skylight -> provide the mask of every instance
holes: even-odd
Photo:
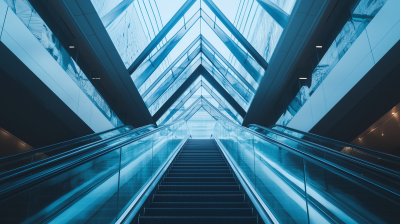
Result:
[[[194,77],[203,76],[200,89],[210,92],[208,96],[200,94],[202,103],[205,99],[208,103],[217,102],[216,106],[221,114],[236,122],[241,123],[252,101],[267,68],[270,59],[278,42],[296,0],[176,0],[113,0],[109,1],[91,0],[94,6],[132,78],[150,113],[158,124],[169,122],[189,107],[197,99],[193,98],[181,105],[178,112],[173,108],[184,95],[191,91],[189,86],[197,85]]]

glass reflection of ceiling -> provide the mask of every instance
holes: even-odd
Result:
[[[283,31],[284,26],[276,16],[272,17],[265,6],[265,1],[282,10],[283,14],[290,15],[296,0],[176,0],[112,0],[108,1],[98,0],[91,0],[109,35],[127,69],[135,63],[139,66],[134,69],[131,76],[151,114],[154,115],[185,81],[197,67],[201,64],[214,78],[234,99],[243,109],[247,111],[265,71],[266,66],[269,61]],[[176,22],[174,26],[170,27],[161,39],[157,36],[168,22]],[[182,16],[175,14],[186,5],[191,6]],[[146,47],[150,49],[141,60],[137,63],[139,55],[143,53]],[[155,37],[161,41],[149,48]],[[246,43],[242,45],[243,41],[238,40],[243,37]],[[260,58],[266,61],[260,64]],[[223,17],[216,11],[221,11]],[[254,50],[247,47],[251,46]]]

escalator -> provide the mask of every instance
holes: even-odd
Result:
[[[399,223],[400,199],[400,177],[397,171],[341,153],[325,152],[321,145],[304,142],[284,136],[269,136],[224,120],[218,120],[213,130],[212,139],[195,140],[190,138],[190,131],[186,121],[182,120],[137,135],[127,134],[114,139],[63,155],[39,161],[28,169],[15,172],[9,171],[9,176],[0,176],[0,223],[7,223],[272,223]]]
[[[279,125],[274,125],[270,128],[268,128],[253,124],[249,125],[249,129],[253,130],[269,137],[273,138],[290,145],[290,142],[301,142],[309,145],[313,145],[327,152],[329,151],[330,153],[335,154],[347,155],[367,162],[393,170],[400,172],[400,157],[393,156],[389,154],[386,154],[381,152],[339,141],[321,136],[315,134],[303,132],[298,130],[283,126]]]
[[[31,150],[25,152],[2,158],[0,158],[0,173],[9,171],[15,169],[19,167],[25,166],[47,158],[59,155],[65,153],[69,153],[82,147],[87,147],[96,143],[100,141],[104,141],[117,137],[122,134],[133,131],[140,133],[148,131],[153,129],[156,127],[153,125],[148,125],[143,127],[135,129],[130,126],[125,126],[112,129],[102,132],[92,134],[63,142],[48,146]]]
[[[151,199],[143,207],[138,215],[137,223],[144,224],[169,223],[233,223],[259,223],[257,213],[250,201],[246,201],[247,196],[223,155],[214,140],[190,140],[184,146],[159,183],[157,189],[150,197]]]

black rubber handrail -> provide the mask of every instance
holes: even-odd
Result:
[[[0,173],[0,185],[4,183],[4,181],[7,181],[9,177],[11,177],[15,175],[16,174],[22,175],[25,173],[31,172],[36,168],[37,169],[42,166],[40,164],[54,160],[55,160],[59,157],[63,157],[69,154],[71,154],[77,151],[81,152],[85,152],[86,150],[90,150],[95,147],[125,136],[128,135],[132,134],[151,127],[155,127],[155,125],[151,124],[152,125],[147,125],[139,128],[133,129],[127,132],[122,133],[113,137],[101,140],[85,145],[75,148],[59,154],[49,157],[45,159],[36,161],[32,163],[7,171]]]
[[[66,146],[75,142],[94,137],[110,132],[121,129],[127,128],[131,128],[131,130],[133,130],[133,126],[125,125],[127,126],[123,126],[111,129],[105,131],[84,136],[69,140],[51,145],[27,151],[12,155],[6,157],[0,158],[0,164],[3,163],[13,160],[17,160],[24,157],[31,156],[32,154],[39,153],[46,150],[51,150],[51,148],[61,147]]]
[[[324,140],[324,141],[331,142],[335,144],[339,144],[344,146],[349,147],[355,148],[359,150],[369,152],[369,153],[379,155],[380,157],[384,157],[389,158],[392,160],[396,160],[400,165],[400,157],[384,153],[378,151],[363,147],[348,143],[333,139],[318,135],[301,131],[288,127],[280,125],[275,125],[277,124],[273,125],[268,129],[272,129],[274,127],[278,127],[290,130],[291,131],[299,133],[303,135],[312,137]],[[249,126],[256,126],[260,127],[265,128],[265,127],[254,124],[250,124]]]
[[[185,122],[186,121],[180,120],[153,130],[149,131],[130,139],[112,146],[105,147],[101,148],[92,147],[91,149],[82,149],[69,154],[60,156],[52,160],[48,161],[43,160],[41,164],[37,166],[33,167],[26,171],[22,172],[23,173],[27,172],[31,172],[37,169],[41,168],[45,166],[49,166],[49,168],[41,171],[30,176],[25,179],[16,182],[4,189],[0,191],[0,201],[4,200],[33,186],[74,168],[115,150],[115,149],[119,148],[146,137],[163,130],[171,126],[176,124]],[[17,173],[6,177],[0,180],[0,182],[9,181],[14,178],[16,178],[22,173]]]
[[[330,148],[325,146],[320,145],[316,143],[298,138],[280,131],[264,127],[259,125],[253,124],[252,124],[247,127],[251,127],[251,126],[260,128],[273,133],[280,136],[287,138],[300,144],[306,145],[322,151],[330,154],[336,156],[344,157],[353,161],[357,161],[361,164],[364,163],[369,166],[376,167],[376,169],[386,171],[384,172],[390,173],[393,175],[392,176],[400,181],[400,172],[368,161],[352,156]]]
[[[323,167],[327,167],[332,168],[335,170],[339,170],[357,179],[371,184],[376,187],[396,196],[400,197],[400,190],[387,186],[383,186],[384,184],[377,183],[377,182],[357,173],[351,171],[346,168],[339,167],[331,163],[302,151],[289,146],[271,138],[261,134],[255,131],[229,121],[225,121],[233,125],[239,129],[249,132],[254,135],[270,143],[278,146],[281,148],[291,152],[309,161],[317,164]],[[376,166],[370,166],[364,163],[359,163],[359,162],[340,155],[337,155],[347,160],[351,160],[356,164],[366,168],[374,170],[377,172],[381,172],[382,174],[390,176],[394,174],[389,173],[384,170],[377,169]],[[312,147],[314,146],[308,144]],[[343,177],[346,178],[348,177]]]

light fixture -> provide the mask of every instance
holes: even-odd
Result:
[[[298,78],[300,79],[305,80],[308,78],[302,77]]]
[[[392,112],[392,116],[393,115],[396,113]]]
[[[322,48],[322,46],[316,46],[316,48]]]
[[[94,79],[99,80],[101,78],[91,78]]]
[[[384,136],[384,134],[381,135]]]
[[[71,46],[68,47],[71,48],[71,49],[76,47],[74,46],[71,45]]]

